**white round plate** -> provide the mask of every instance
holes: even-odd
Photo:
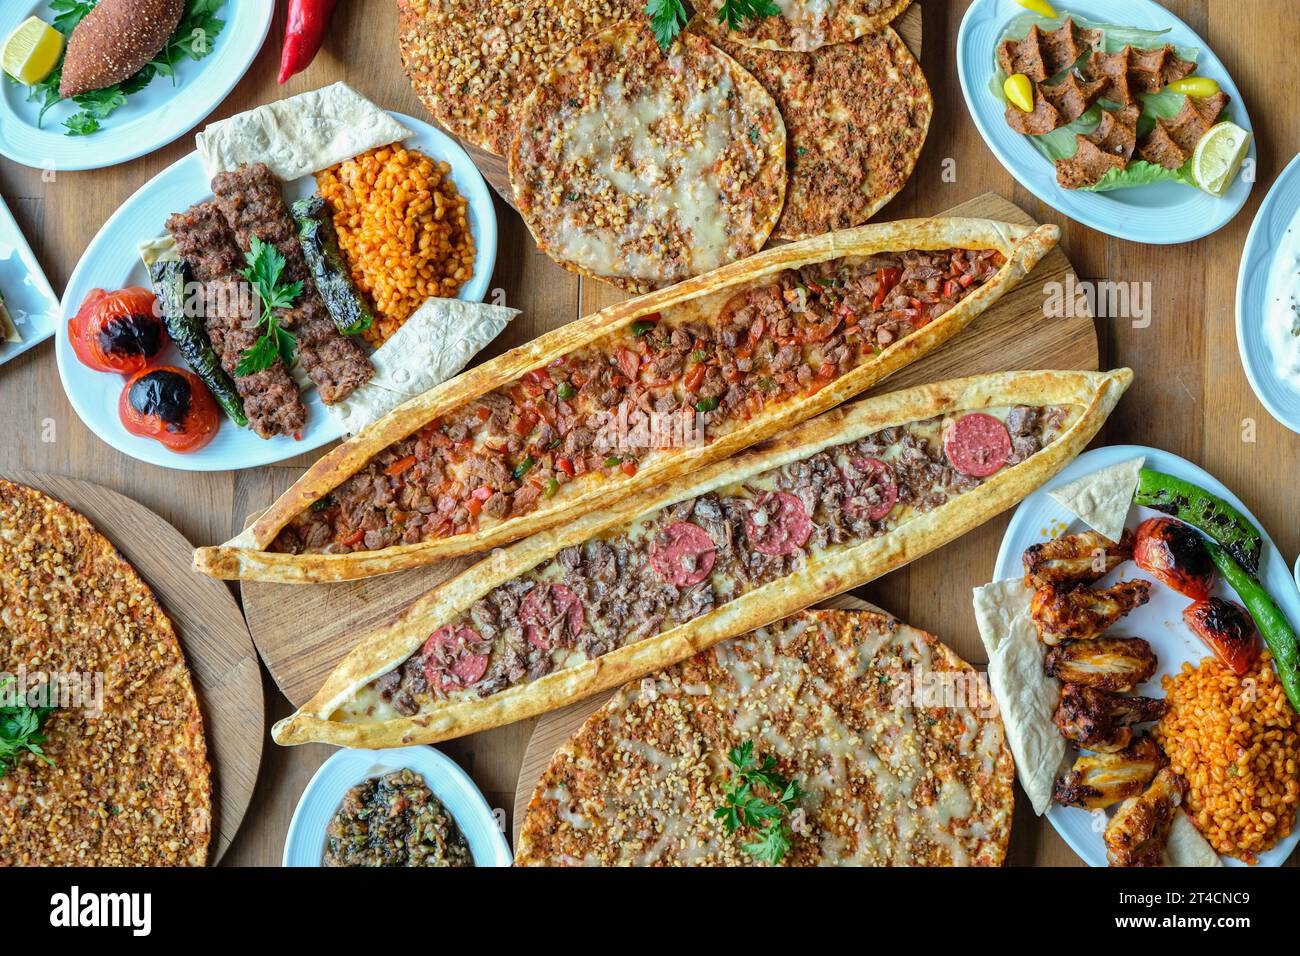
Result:
[[[1300,432],[1300,379],[1289,383],[1282,377],[1275,362],[1267,323],[1275,319],[1278,311],[1287,308],[1286,286],[1300,271],[1300,155],[1296,155],[1280,174],[1260,206],[1245,243],[1238,277],[1236,305],[1236,334],[1243,367],[1256,396],[1274,418],[1292,431]]]
[[[226,471],[271,464],[317,448],[342,436],[338,422],[328,414],[314,387],[303,391],[302,397],[308,413],[307,425],[299,441],[284,435],[265,440],[223,416],[218,434],[207,446],[190,453],[176,453],[155,440],[127,433],[116,411],[124,380],[120,375],[94,371],[77,360],[64,329],[56,335],[56,356],[64,389],[82,421],[106,443],[129,456],[151,464],[189,471]],[[62,300],[63,315],[70,320],[91,290],[151,285],[137,250],[137,243],[164,235],[167,217],[213,196],[200,157],[192,152],[149,181],[118,209],[90,243],[72,275]],[[457,297],[467,301],[482,301],[488,290],[497,252],[497,224],[491,196],[482,176],[462,148],[446,135],[424,122],[399,113],[390,114],[414,133],[403,144],[450,164],[456,188],[467,199],[472,233],[477,253],[474,273]],[[285,185],[285,197],[290,201],[313,194],[316,180],[308,175]],[[155,364],[186,366],[177,349],[170,343]]]
[[[971,117],[991,151],[1017,181],[1044,202],[1081,224],[1115,237],[1150,244],[1186,243],[1215,232],[1234,218],[1248,198],[1252,183],[1247,180],[1255,165],[1256,149],[1253,139],[1243,169],[1222,197],[1216,198],[1196,188],[1178,183],[1167,182],[1100,193],[1063,189],[1057,184],[1054,165],[1037,151],[1025,137],[1009,128],[1004,118],[1005,105],[989,89],[995,69],[996,46],[1010,21],[1028,12],[1013,0],[975,0],[966,12],[959,29],[957,55],[959,82]],[[1208,45],[1177,17],[1152,0],[1063,0],[1052,4],[1061,17],[1073,12],[1090,20],[1141,29],[1166,30],[1165,41],[1199,49],[1196,74],[1214,78],[1231,98],[1227,108],[1231,120],[1248,131],[1252,129],[1242,97],[1227,71]]]
[[[408,768],[422,775],[433,794],[441,801],[464,835],[476,867],[507,867],[512,865],[512,854],[489,805],[468,775],[448,757],[432,747],[414,746],[405,748],[378,750],[340,749],[319,768],[307,785],[291,819],[284,848],[282,865],[286,867],[318,867],[322,865],[327,827],[349,789],[365,780],[391,771]]]
[[[227,0],[217,15],[226,24],[212,42],[212,52],[199,61],[186,59],[177,65],[175,78],[159,76],[101,122],[101,129],[87,136],[68,136],[62,122],[81,108],[67,101],[51,107],[38,127],[39,104],[28,102],[29,88],[6,78],[0,81],[0,154],[29,167],[62,171],[102,168],[129,161],[168,144],[198,124],[220,104],[248,70],[267,37],[276,6],[264,0]],[[0,39],[7,37],[18,24],[34,14],[49,23],[54,19],[48,0],[9,0],[0,6]]]
[[[1085,453],[1052,480],[1024,500],[1013,515],[998,553],[994,580],[1023,577],[1022,554],[1026,548],[1062,533],[1086,530],[1086,526],[1047,494],[1050,489],[1109,466],[1145,455],[1145,466],[1187,480],[1228,501],[1260,529],[1264,541],[1260,565],[1260,581],[1293,625],[1300,624],[1300,596],[1286,562],[1262,526],[1236,496],[1211,475],[1185,459],[1157,449],[1126,445],[1101,448]],[[1117,636],[1141,636],[1151,643],[1160,664],[1151,680],[1135,689],[1136,694],[1151,697],[1166,697],[1160,683],[1163,676],[1178,674],[1184,662],[1196,663],[1214,655],[1184,623],[1181,615],[1191,600],[1156,581],[1148,604],[1134,610],[1113,628]],[[1052,805],[1046,816],[1074,852],[1090,866],[1108,866],[1102,836],[1105,821],[1088,810]],[[1262,866],[1281,866],[1300,841],[1300,827],[1259,859]],[[1145,576],[1130,560],[1099,582],[1102,588],[1121,580]],[[1162,513],[1133,505],[1125,525],[1132,530],[1143,520]],[[1213,594],[1240,603],[1235,593],[1221,580],[1217,580]],[[1246,866],[1234,858],[1222,857],[1227,866]]]

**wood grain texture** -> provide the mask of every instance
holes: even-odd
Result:
[[[488,182],[504,202],[514,207],[514,196],[510,181],[507,160],[463,140],[458,139]],[[919,3],[913,3],[892,25],[904,42],[919,60],[922,52],[922,36],[923,20]]]
[[[215,865],[225,853],[239,828],[251,800],[259,772],[266,721],[262,682],[256,654],[239,608],[226,586],[189,571],[190,543],[172,526],[134,500],[96,484],[62,476],[4,469],[0,477],[44,492],[81,513],[112,543],[148,585],[175,628],[193,678],[202,713],[213,782],[213,838],[210,862]]]
[[[1097,319],[1102,367],[1133,366],[1138,376],[1096,444],[1132,442],[1156,445],[1195,461],[1229,485],[1262,521],[1290,561],[1300,546],[1290,477],[1300,473],[1300,439],[1273,421],[1254,397],[1238,361],[1233,324],[1233,296],[1242,245],[1258,205],[1286,162],[1300,150],[1300,114],[1293,102],[1300,75],[1294,52],[1297,34],[1293,0],[1159,0],[1211,42],[1243,94],[1255,125],[1258,153],[1256,186],[1243,212],[1221,232],[1184,247],[1146,247],[1101,235],[1073,223],[1019,187],[989,151],[970,120],[957,81],[954,52],[966,0],[926,0],[918,5],[926,39],[920,61],[935,98],[935,115],[915,173],[902,192],[874,218],[878,221],[930,214],[990,191],[1006,196],[1039,221],[1062,227],[1062,249],[1082,279],[1137,282],[1151,308],[1149,323],[1112,315]],[[309,465],[315,454],[269,468],[213,474],[183,474],[140,464],[104,446],[81,424],[63,394],[49,341],[0,368],[0,390],[8,427],[0,433],[0,466],[75,475],[124,492],[165,518],[196,544],[217,544],[236,534],[248,514],[265,506]],[[211,118],[220,119],[259,104],[344,79],[384,108],[426,116],[405,77],[396,50],[396,9],[391,0],[339,4],[324,47],[310,69],[280,88],[276,82],[286,3],[279,0],[271,34],[252,68]],[[111,169],[54,175],[0,160],[0,190],[55,289],[61,291],[93,232],[144,182],[193,148],[187,137],[139,160]],[[985,659],[970,608],[970,589],[988,580],[1008,518],[1004,516],[863,589],[866,598],[936,635],[968,661]],[[519,218],[499,200],[500,244],[491,297],[525,311],[487,352],[495,355],[551,327],[605,305],[618,291],[567,274],[537,250]],[[268,744],[253,805],[225,863],[278,866],[289,818],[308,778],[332,750],[322,745],[283,749]],[[534,721],[526,721],[442,746],[476,781],[494,807],[512,811],[517,771]],[[1078,865],[1078,859],[1020,797],[1008,861],[1019,864]],[[266,678],[270,719],[287,716],[293,706]]]

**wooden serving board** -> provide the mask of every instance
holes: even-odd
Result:
[[[520,766],[514,803],[512,847],[517,847],[520,832],[533,791],[556,751],[572,738],[585,721],[609,700],[617,690],[601,692],[593,696],[539,717],[530,738]],[[851,592],[837,596],[817,605],[821,608],[844,610],[865,610],[886,613],[879,608],[855,596]]]
[[[208,865],[216,865],[233,840],[251,800],[260,767],[265,729],[265,711],[261,673],[245,621],[228,586],[191,571],[192,545],[172,526],[140,503],[99,485],[62,476],[20,471],[3,471],[2,478],[40,490],[83,514],[118,550],[148,584],[175,627],[194,680],[203,717],[213,784],[213,838]]]
[[[486,180],[507,204],[514,207],[514,196],[510,182],[506,159],[458,138],[458,142],[467,152]],[[914,2],[891,24],[919,62],[922,50],[922,12],[919,2]]]
[[[254,640],[277,685],[297,707],[305,703],[359,638],[402,610],[424,592],[472,564],[474,557],[449,560],[427,567],[366,580],[316,585],[294,585],[242,582],[243,605]],[[1021,369],[1097,369],[1097,342],[1092,319],[1085,315],[1048,319],[1044,317],[1045,287],[1074,274],[1060,248],[1053,250],[1024,281],[950,342],[877,386],[876,392],[974,374]],[[1009,201],[989,193],[937,215],[977,216],[1031,225],[1033,220]],[[258,507],[267,504],[298,474],[277,474],[276,481]],[[563,316],[555,316],[554,326],[564,323]]]

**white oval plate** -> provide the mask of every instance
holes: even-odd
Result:
[[[0,341],[0,365],[17,356],[52,336],[60,323],[59,302],[30,247],[2,198],[0,198],[0,294],[22,340],[16,343]]]
[[[513,861],[509,847],[486,800],[466,773],[448,757],[432,747],[413,746],[404,748],[379,750],[341,749],[329,758],[312,777],[302,795],[291,820],[284,848],[282,865],[286,867],[320,867],[323,859],[327,827],[349,789],[365,780],[395,770],[408,768],[422,775],[433,794],[441,801],[464,835],[476,867],[509,867]]]
[[[1288,383],[1279,373],[1265,326],[1276,309],[1285,307],[1281,300],[1286,277],[1300,268],[1300,155],[1296,155],[1280,174],[1260,206],[1245,243],[1238,278],[1236,304],[1236,334],[1243,367],[1256,396],[1274,418],[1292,431],[1300,432],[1300,380]]]
[[[1083,531],[1087,527],[1046,492],[1077,478],[1109,466],[1145,455],[1147,467],[1190,481],[1230,502],[1260,530],[1264,540],[1259,579],[1294,626],[1300,622],[1300,597],[1286,561],[1261,525],[1235,495],[1203,469],[1176,455],[1149,447],[1126,445],[1096,449],[1082,455],[1048,483],[1025,499],[1015,511],[999,549],[994,580],[1023,577],[1022,554],[1026,548],[1063,532]],[[1151,680],[1135,689],[1136,695],[1166,697],[1161,685],[1162,676],[1178,674],[1184,661],[1194,664],[1213,654],[1186,625],[1180,616],[1191,600],[1156,581],[1149,603],[1135,610],[1114,627],[1116,635],[1141,636],[1152,644],[1160,665]],[[1046,814],[1049,821],[1075,853],[1090,866],[1108,866],[1102,836],[1104,819],[1090,811],[1053,804]],[[1295,828],[1289,836],[1259,858],[1263,866],[1282,866],[1300,840],[1300,828]],[[1121,580],[1144,576],[1130,560],[1097,583],[1103,588]],[[1126,526],[1134,529],[1142,520],[1162,514],[1150,509],[1131,506]],[[1235,593],[1220,578],[1212,594],[1240,603]],[[1228,866],[1246,866],[1237,859],[1222,857]]]
[[[996,45],[1009,21],[1028,12],[1013,0],[975,0],[966,12],[959,29],[957,51],[959,82],[971,117],[989,148],[1012,176],[1038,198],[1077,222],[1114,237],[1150,244],[1186,243],[1214,232],[1232,220],[1246,202],[1252,186],[1246,175],[1255,165],[1256,149],[1253,139],[1243,170],[1220,199],[1187,185],[1167,182],[1100,193],[1063,189],[1057,184],[1054,165],[1035,150],[1027,138],[1007,127],[1002,102],[988,89],[995,67]],[[1062,0],[1053,4],[1059,16],[1074,12],[1091,20],[1143,29],[1168,30],[1166,40],[1173,44],[1199,48],[1196,75],[1212,77],[1230,97],[1228,111],[1235,124],[1252,131],[1243,99],[1223,64],[1201,38],[1169,11],[1151,0]]]
[[[176,453],[155,440],[129,434],[122,425],[117,410],[124,377],[95,371],[79,362],[64,331],[56,336],[56,358],[65,391],[81,420],[107,444],[134,458],[155,465],[189,471],[226,471],[271,464],[320,447],[342,436],[338,422],[328,414],[314,387],[303,391],[302,397],[308,413],[307,425],[299,441],[284,435],[265,440],[223,416],[218,434],[208,445],[192,453]],[[192,152],[149,181],[119,208],[91,242],[72,275],[62,300],[62,314],[70,320],[92,288],[114,289],[130,286],[149,286],[148,274],[137,252],[138,243],[163,235],[167,217],[213,196],[199,155]],[[476,246],[475,272],[457,297],[467,301],[482,301],[488,290],[497,252],[497,224],[491,195],[481,175],[461,146],[425,122],[397,113],[390,114],[414,133],[403,144],[450,164],[456,188],[468,201],[471,229]],[[308,175],[285,185],[285,197],[289,201],[313,194],[316,180]],[[174,345],[168,344],[155,364],[186,365]]]
[[[103,168],[128,161],[168,144],[198,124],[220,104],[248,70],[267,37],[276,6],[263,0],[226,0],[218,15],[226,24],[213,41],[212,52],[200,61],[184,60],[177,66],[175,78],[157,77],[102,122],[101,129],[87,136],[67,136],[62,122],[80,108],[68,101],[53,106],[38,127],[39,104],[27,101],[29,88],[6,79],[0,80],[0,154],[29,167],[61,171]],[[47,0],[10,0],[0,7],[0,38],[6,37],[19,23],[34,15],[50,23],[54,17]]]

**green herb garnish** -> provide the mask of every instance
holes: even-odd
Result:
[[[30,707],[23,703],[10,706],[0,706],[0,778],[13,768],[24,753],[31,753],[46,763],[52,765],[53,761],[45,755],[41,746],[47,739],[41,731],[48,717],[54,711],[52,707]],[[0,686],[0,694],[16,679],[10,675]]]
[[[567,400],[573,398],[577,393],[577,388],[568,382],[561,382],[557,389],[558,397],[563,400]]]
[[[280,281],[286,263],[280,251],[254,235],[251,239],[250,248],[244,255],[250,267],[239,272],[255,289],[264,306],[258,325],[266,329],[248,350],[244,352],[235,370],[235,376],[246,376],[273,366],[277,358],[282,360],[286,368],[292,364],[297,344],[296,337],[280,326],[275,314],[275,309],[288,309],[302,293],[304,284],[301,280],[286,284]]]
[[[702,399],[694,404],[695,410],[700,413],[707,413],[716,410],[719,405],[719,400],[716,396]]]
[[[688,22],[689,16],[684,0],[648,0],[645,11],[659,45],[665,49],[671,45]],[[717,22],[726,24],[728,29],[736,30],[744,19],[754,20],[780,14],[780,8],[771,0],[724,0],[717,17]]]
[[[755,756],[752,741],[746,741],[728,752],[728,759],[734,769],[731,780],[724,795],[724,805],[715,811],[715,818],[722,820],[728,834],[733,834],[742,828],[758,830],[758,839],[741,845],[744,851],[758,860],[772,864],[778,863],[790,849],[792,838],[787,819],[804,793],[796,781],[787,780],[776,771],[776,759],[769,755],[760,762]]]
[[[536,459],[531,456],[527,456],[517,465],[512,474],[515,481],[520,480],[533,468],[536,463]]]

